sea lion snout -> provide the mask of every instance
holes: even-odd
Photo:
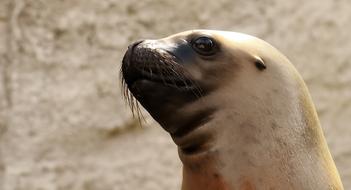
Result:
[[[176,47],[172,41],[160,39],[161,40],[150,40],[138,41],[131,44],[125,54],[122,62],[121,73],[123,85],[126,91],[125,96],[132,102],[132,97],[136,98],[140,104],[149,111],[152,116],[165,126],[165,129],[171,133],[175,130],[175,127],[170,127],[170,123],[177,123],[172,117],[177,114],[177,110],[181,108],[181,106],[198,99],[201,95],[200,89],[195,83],[191,75],[186,67],[183,63],[185,63],[173,54],[175,53],[184,56],[181,50]],[[169,115],[170,112],[174,113],[173,115]],[[133,97],[129,95],[129,91],[133,96]]]
[[[134,42],[130,45],[123,58],[121,71],[126,84],[129,89],[138,81],[145,80],[160,84],[166,86],[186,90],[191,90],[195,87],[192,84],[191,75],[187,73],[186,68],[182,65],[182,61],[173,53],[174,47],[170,44],[166,43],[161,40],[146,40]]]

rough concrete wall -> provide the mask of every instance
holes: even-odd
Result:
[[[195,0],[191,1],[181,0],[128,0],[74,0],[66,1],[44,0],[0,0],[0,190],[120,190],[141,189],[149,190],[180,189],[181,167],[175,148],[167,134],[157,127],[137,127],[137,123],[126,108],[120,96],[118,73],[121,60],[128,43],[141,38],[160,38],[176,32],[196,28],[205,28],[227,30],[242,32],[260,37],[274,45],[290,58],[306,80],[317,108],[331,150],[341,174],[346,189],[351,189],[351,67],[350,0],[301,0],[289,1],[267,0],[255,1],[223,0],[211,1]]]

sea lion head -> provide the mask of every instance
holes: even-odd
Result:
[[[232,89],[226,92],[226,96],[231,93],[234,96],[244,90],[247,83],[256,82],[258,87],[262,80],[262,73],[269,69],[264,58],[260,56],[260,50],[257,45],[253,46],[253,42],[261,44],[263,46],[267,46],[263,41],[248,35],[238,33],[230,32],[206,30],[193,30],[180,33],[164,38],[156,40],[144,40],[136,42],[130,45],[123,59],[121,71],[124,84],[131,93],[137,100],[163,128],[171,134],[174,140],[192,131],[213,118],[213,114],[224,106],[226,99],[213,101],[213,97],[217,96],[217,99],[225,95],[215,95],[221,93],[223,89]],[[208,139],[211,135],[208,133],[199,139],[199,143],[204,139]],[[184,149],[189,149],[193,151],[194,147],[186,145]],[[260,94],[259,90],[255,90],[252,93]]]
[[[327,147],[314,106],[303,80],[289,60],[276,49],[264,41],[254,37],[240,33],[209,30],[193,30],[176,34],[162,39],[138,41],[130,45],[123,59],[121,71],[127,99],[133,108],[134,97],[170,135],[179,148],[179,155],[184,165],[184,189],[229,189],[229,185],[238,190],[241,184],[248,188],[264,185],[277,189],[282,189],[288,186],[292,189],[299,189],[308,183],[317,189],[330,183],[341,184],[338,174]],[[310,168],[300,167],[301,159]],[[320,179],[331,179],[323,184]],[[277,184],[273,179],[281,179]],[[306,170],[313,171],[309,174]]]

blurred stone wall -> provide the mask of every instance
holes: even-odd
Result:
[[[340,172],[346,189],[351,189],[351,22],[351,5],[349,0],[301,0],[289,1],[267,0],[219,0],[215,1],[191,0],[124,0],[0,0],[0,190],[125,190],[140,189],[149,190],[180,189],[181,165],[178,159],[176,149],[168,135],[153,122],[149,122],[149,126],[139,127],[124,104],[120,94],[119,67],[124,52],[129,43],[140,38],[158,38],[189,29],[204,28],[242,32],[257,36],[271,43],[288,56],[302,74],[308,85],[316,105],[327,140]]]

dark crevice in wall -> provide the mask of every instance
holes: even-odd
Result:
[[[11,83],[11,76],[9,71],[10,69],[11,61],[8,55],[4,55],[3,62],[3,66],[1,76],[2,74],[3,89],[4,95],[5,109],[10,109],[8,108],[12,107],[12,100]]]
[[[12,75],[13,64],[17,57],[17,40],[19,36],[19,30],[17,21],[18,17],[24,6],[23,1],[21,0],[16,0],[10,1],[3,2],[7,8],[7,12],[4,21],[5,21],[5,25],[4,38],[6,39],[5,44],[1,44],[5,46],[5,52],[1,52],[4,54],[0,58],[0,75],[2,84],[0,84],[2,98],[0,106],[0,189],[4,189],[5,180],[4,182],[6,168],[6,164],[4,161],[2,142],[6,133],[9,128],[10,113],[13,103],[13,99],[12,88],[13,84]]]
[[[13,0],[8,4],[7,23],[7,34],[6,47],[7,51],[4,57],[4,62],[2,72],[2,76],[3,86],[4,90],[5,102],[7,109],[11,108],[13,103],[12,94],[12,88],[13,84],[12,77],[12,69],[14,64],[18,57],[18,43],[22,36],[22,32],[19,25],[18,20],[19,16],[22,12],[25,6],[24,0]]]

